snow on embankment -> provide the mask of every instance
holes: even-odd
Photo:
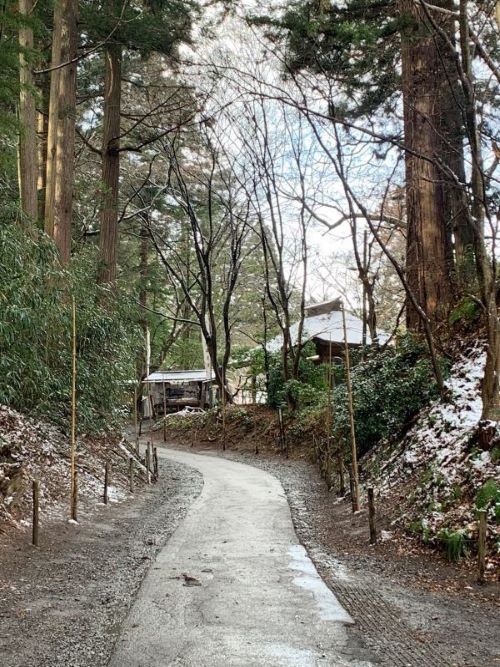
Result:
[[[395,451],[380,466],[381,458],[377,455],[369,463],[373,473],[378,468],[377,474],[380,492],[384,497],[399,496],[402,512],[396,521],[425,540],[442,539],[451,532],[461,531],[465,545],[468,538],[474,541],[478,508],[485,507],[489,510],[489,540],[494,549],[500,547],[500,428],[497,422],[482,423],[482,427],[490,431],[489,442],[483,443],[477,434],[482,411],[481,386],[485,361],[484,347],[477,345],[456,362],[446,383],[449,394],[446,401],[437,400],[422,414]]]
[[[41,522],[53,518],[66,518],[68,514],[70,475],[70,451],[69,438],[50,424],[27,417],[5,406],[0,406],[0,533],[10,526],[21,528],[30,523],[31,503],[31,486],[33,478],[40,480],[40,502]],[[80,502],[80,512],[91,509],[92,505],[102,501],[104,469],[106,459],[112,464],[112,477],[108,495],[110,502],[123,500],[127,494],[127,460],[132,454],[116,436],[108,434],[97,438],[84,437],[78,440],[77,455],[78,487]]]

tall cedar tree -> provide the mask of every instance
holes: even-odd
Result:
[[[114,284],[117,271],[118,241],[118,213],[120,166],[120,154],[123,150],[120,145],[121,125],[121,89],[123,60],[127,51],[138,52],[145,57],[155,51],[168,57],[175,55],[179,43],[190,41],[191,17],[196,5],[190,3],[158,0],[144,4],[134,3],[124,3],[119,0],[106,0],[105,11],[99,15],[99,23],[88,9],[86,17],[95,41],[105,40],[105,76],[103,110],[102,147],[102,198],[100,218],[100,225],[98,282]]]
[[[341,7],[317,1],[295,3],[278,23],[266,17],[260,21],[285,30],[289,48],[289,67],[296,71],[304,68],[335,80],[345,94],[341,103],[332,99],[330,106],[335,120],[351,117],[363,117],[377,111],[393,115],[402,93],[403,100],[408,234],[407,254],[408,284],[434,325],[446,319],[454,293],[455,264],[461,267],[471,251],[472,237],[463,194],[455,179],[464,182],[462,119],[460,115],[458,75],[445,41],[429,22],[421,7],[409,0],[354,0]],[[453,40],[453,25],[447,13],[434,10],[432,19]],[[421,319],[409,302],[407,309],[407,324],[417,331],[421,326]],[[433,5],[446,9],[452,6],[448,0],[437,0]]]

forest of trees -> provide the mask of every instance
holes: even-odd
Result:
[[[498,58],[499,11],[496,2],[403,0],[295,1],[250,12],[245,3],[118,0],[19,0],[19,5],[4,3],[0,15],[0,304],[0,401],[62,420],[68,412],[71,296],[77,303],[81,428],[97,427],[122,408],[131,379],[143,379],[148,366],[202,366],[201,331],[219,385],[232,400],[224,378],[236,350],[255,347],[279,332],[284,337],[281,371],[284,381],[299,379],[302,345],[291,345],[290,325],[303,320],[306,301],[318,295],[312,277],[318,274],[361,313],[373,341],[379,330],[410,331],[424,342],[438,391],[444,392],[443,364],[461,321],[463,334],[486,339],[487,357],[482,390],[484,419],[499,419],[500,340],[498,254],[499,161],[498,108],[500,77]],[[354,268],[346,281],[333,278],[332,256],[312,252],[316,238],[322,238]]]

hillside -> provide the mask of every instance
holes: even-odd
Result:
[[[0,406],[0,533],[12,528],[23,528],[31,524],[31,482],[35,479],[40,481],[40,519],[42,524],[53,519],[66,518],[68,513],[70,477],[69,438],[47,422],[32,419],[4,406]],[[111,481],[107,495],[110,502],[117,502],[126,498],[128,494],[128,459],[133,456],[137,470],[144,470],[126,442],[114,433],[97,436],[83,436],[78,439],[77,454],[78,487],[81,513],[85,514],[102,501],[105,465],[108,460],[112,464]]]

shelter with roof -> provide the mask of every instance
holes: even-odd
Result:
[[[310,341],[314,343],[319,362],[327,362],[331,351],[332,357],[339,357],[343,355],[344,347],[344,333],[342,307],[342,299],[335,299],[317,304],[313,304],[306,306],[301,339],[302,343]],[[347,341],[350,348],[359,348],[366,341],[365,345],[372,345],[373,342],[368,331],[364,330],[362,319],[345,310]],[[276,352],[282,349],[283,341],[282,334],[268,342],[267,348],[269,352]],[[290,326],[290,333],[292,345],[297,345],[298,341],[299,321]],[[387,342],[389,336],[381,332],[378,339],[379,344]]]
[[[212,384],[216,376],[202,368],[201,370],[158,370],[147,375],[143,382],[146,389],[145,400],[143,404],[143,416],[148,417],[180,410],[187,407],[197,407],[205,409],[211,407],[213,402],[212,391]]]

